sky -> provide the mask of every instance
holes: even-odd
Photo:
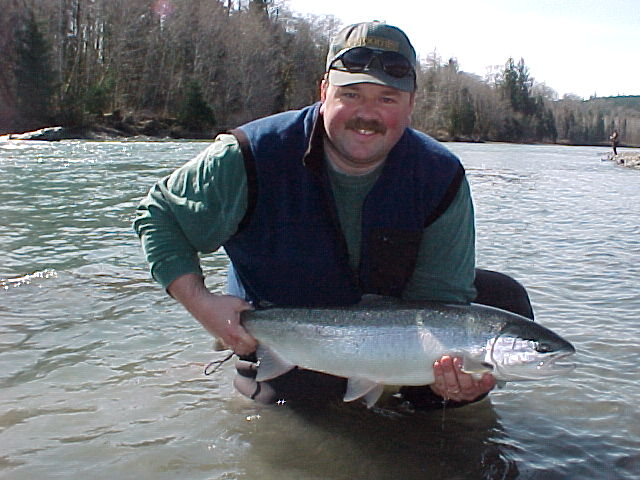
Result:
[[[523,59],[536,83],[543,83],[557,92],[560,97],[568,93],[587,99],[592,96],[640,95],[640,0],[403,0],[284,0],[290,9],[301,14],[333,15],[346,25],[364,21],[381,20],[405,30],[421,60],[434,51],[445,61],[452,57],[456,58],[462,71],[476,74],[484,78],[492,67],[503,67],[508,58]]]

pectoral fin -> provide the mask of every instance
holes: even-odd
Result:
[[[375,404],[383,392],[383,385],[368,379],[354,377],[348,379],[347,389],[344,398],[344,402],[349,402],[357,399],[363,397],[366,403],[369,408]]]
[[[474,378],[474,379],[478,380],[486,373],[493,373],[493,367],[490,363],[468,356],[464,356],[463,361],[462,372],[464,373],[471,374]]]
[[[296,366],[283,359],[270,349],[267,347],[259,344],[256,353],[259,360],[259,364],[257,370],[256,381],[266,381],[284,374],[293,369]]]
[[[384,386],[382,384],[378,384],[363,397],[368,408],[370,408],[375,404],[382,394],[384,390]]]

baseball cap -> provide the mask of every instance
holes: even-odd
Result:
[[[414,49],[405,33],[397,27],[389,25],[383,22],[374,21],[355,24],[349,26],[340,31],[332,40],[327,57],[326,70],[329,75],[329,83],[338,86],[343,86],[358,83],[372,83],[389,86],[401,90],[411,92],[415,91],[415,76],[416,54]],[[364,47],[381,56],[379,60],[375,59],[371,60],[365,68],[355,72],[342,67],[348,67],[342,63],[341,57],[351,50]],[[394,75],[389,73],[386,63],[395,62],[404,63],[404,58],[408,63],[408,73],[403,76]]]

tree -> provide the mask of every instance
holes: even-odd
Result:
[[[200,87],[197,82],[191,81],[187,86],[185,96],[178,115],[178,119],[179,123],[188,129],[194,131],[202,131],[215,125],[215,119],[213,111],[209,105],[204,101]]]
[[[112,82],[108,81],[105,81],[100,83],[89,86],[86,91],[84,103],[86,110],[90,113],[100,115],[104,114],[107,110],[110,104],[110,97],[111,99],[113,89]]]
[[[47,126],[52,119],[53,113],[52,108],[55,89],[54,84],[54,76],[50,62],[51,47],[44,37],[36,20],[33,12],[30,8],[25,13],[17,27],[16,39],[15,70],[17,112],[20,126],[25,129],[33,129]]]
[[[99,114],[113,108],[124,112],[125,118],[169,116],[205,105],[215,113],[215,125],[223,130],[264,115],[303,106],[317,100],[329,39],[340,29],[341,23],[333,16],[300,16],[288,10],[286,2],[271,0],[111,0],[3,0],[0,18],[0,129],[11,132],[19,129],[18,121],[28,121],[30,127],[42,125],[55,113],[62,125],[82,124],[93,118],[85,113]],[[557,93],[543,84],[535,83],[523,59],[494,67],[485,79],[464,72],[456,60],[444,61],[434,51],[417,69],[418,92],[413,117],[414,126],[441,139],[470,138],[497,141],[548,141],[597,143],[610,134],[610,125],[616,125],[625,144],[640,144],[640,97],[583,100],[579,97],[557,99]],[[189,84],[195,82],[199,93]],[[209,118],[204,108],[202,118]]]
[[[524,62],[524,59],[521,58],[517,65],[514,62],[513,58],[509,58],[505,66],[500,87],[503,93],[503,97],[509,100],[514,111],[527,115],[534,113],[533,102],[531,96],[531,92],[533,80],[529,78],[529,71]]]
[[[475,125],[475,114],[474,101],[472,95],[467,87],[463,87],[460,92],[459,101],[460,130],[462,135],[469,136],[473,133]]]
[[[16,32],[14,25],[18,24],[21,12],[23,7],[18,0],[10,0],[2,5],[2,15],[0,15],[0,57],[2,65],[0,69],[0,133],[8,132],[12,132],[16,125],[17,113],[17,108],[15,98],[15,80]]]

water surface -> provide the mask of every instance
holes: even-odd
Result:
[[[0,142],[0,380],[0,478],[141,479],[433,479],[634,479],[640,477],[640,457],[638,312],[640,308],[640,210],[637,206],[640,172],[599,161],[607,149],[582,147],[450,144],[467,168],[476,204],[479,266],[511,273],[529,289],[538,321],[561,333],[576,345],[578,369],[568,377],[539,382],[513,384],[492,393],[489,400],[463,409],[415,413],[385,409],[368,410],[359,405],[333,405],[322,408],[261,407],[237,395],[230,385],[233,367],[229,364],[209,378],[201,374],[205,364],[218,357],[209,335],[151,280],[130,225],[135,207],[153,182],[204,149],[199,142],[134,143],[102,142]],[[222,291],[227,258],[220,251],[203,259],[211,289]]]

